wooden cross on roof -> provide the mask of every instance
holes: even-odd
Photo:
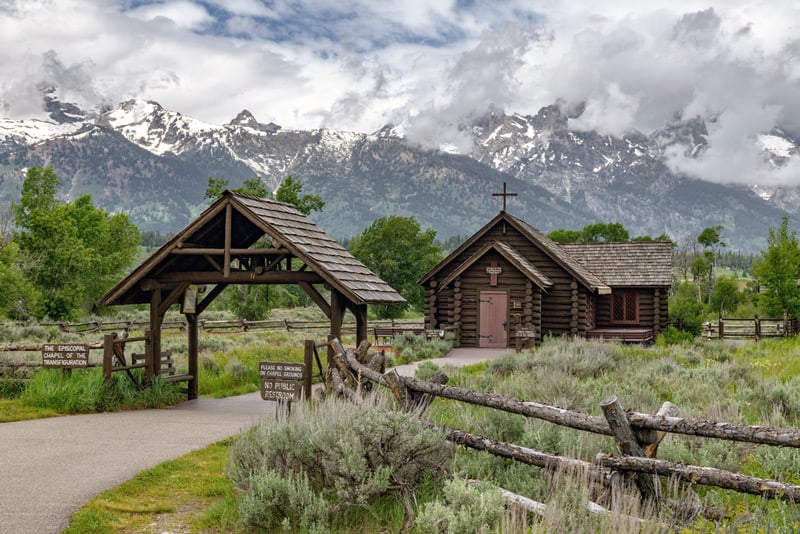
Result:
[[[503,193],[493,193],[492,196],[503,196],[503,212],[506,212],[507,197],[512,197],[518,195],[515,193],[511,193],[507,192],[507,183],[503,182]]]

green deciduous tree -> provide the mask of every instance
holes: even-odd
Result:
[[[716,312],[724,316],[724,312],[731,314],[735,312],[738,306],[743,300],[745,296],[739,289],[735,279],[732,277],[720,277],[716,279],[710,298],[710,303],[711,311]]]
[[[681,282],[674,290],[669,302],[669,320],[678,324],[678,327],[682,330],[690,332],[696,335],[700,333],[702,328],[703,304],[696,299],[696,289],[690,282]]]
[[[626,242],[630,240],[630,236],[628,232],[620,222],[613,223],[596,223],[585,226],[582,232],[585,241],[590,242],[604,241],[607,242]]]
[[[269,198],[271,194],[266,185],[259,176],[251,179],[245,179],[241,187],[231,189],[232,191],[259,198]],[[209,177],[208,185],[204,194],[204,199],[210,202],[214,202],[222,195],[225,190],[229,189],[229,180],[221,178]]]
[[[19,245],[12,241],[0,247],[0,317],[17,320],[24,320],[32,317],[39,308],[40,302],[40,294],[30,281],[26,277],[19,260]]]
[[[302,214],[307,215],[314,211],[321,211],[326,203],[318,195],[308,194],[302,194],[302,184],[291,176],[287,176],[280,184],[274,195],[274,199],[295,206]],[[244,180],[242,186],[230,190],[240,193],[260,198],[273,198],[272,194],[259,176],[255,178]],[[219,198],[228,187],[229,181],[225,179],[210,177],[208,183],[204,198],[212,202]]]
[[[797,316],[800,311],[800,287],[797,282],[800,277],[800,247],[796,233],[788,231],[789,219],[788,215],[784,214],[779,228],[769,227],[768,246],[755,261],[752,268],[752,273],[764,289],[759,300],[759,306],[761,313],[770,316],[788,315]]]
[[[33,285],[42,295],[41,304],[35,315],[55,319],[72,319],[81,311],[91,311],[105,291],[123,275],[134,259],[139,241],[139,231],[124,214],[111,215],[93,206],[89,195],[80,197],[73,203],[60,204],[55,195],[59,179],[52,168],[30,168],[24,181],[19,203],[15,205],[15,220],[18,232],[15,238],[19,246],[25,273]]]
[[[604,223],[600,222],[587,225],[581,230],[574,230],[556,229],[549,233],[548,237],[554,241],[562,243],[585,242],[626,242],[630,240],[630,234],[621,223],[617,222],[613,223]]]
[[[417,281],[443,258],[442,248],[434,244],[436,233],[431,229],[422,231],[418,222],[412,217],[390,216],[378,219],[361,234],[354,238],[350,246],[351,253],[407,299],[416,310],[423,307],[424,289],[417,285]],[[397,317],[402,311],[402,307],[378,307],[378,314],[383,317]]]
[[[300,182],[293,179],[292,176],[287,176],[275,192],[275,200],[288,203],[294,205],[299,211],[305,215],[309,215],[312,211],[321,211],[324,207],[325,203],[318,195],[306,194],[302,195],[302,186]]]
[[[720,224],[715,226],[706,228],[701,231],[697,238],[698,242],[706,248],[710,248],[713,249],[718,246],[725,246],[725,243],[721,241],[720,233],[723,228]]]
[[[636,242],[645,242],[664,241],[668,241],[672,243],[673,248],[677,245],[672,240],[669,235],[663,233],[659,235],[654,237],[649,235],[644,235],[635,237],[630,240]]]
[[[559,243],[574,243],[583,241],[583,232],[579,230],[555,229],[546,235],[552,240]]]

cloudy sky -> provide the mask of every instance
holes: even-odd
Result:
[[[676,152],[670,165],[711,181],[800,183],[800,166],[793,163],[778,171],[765,168],[754,142],[756,134],[779,127],[800,136],[800,4],[789,0],[696,2],[692,0],[619,1],[560,0],[299,0],[0,0],[0,115],[11,118],[29,117],[41,111],[37,88],[44,83],[57,85],[64,99],[88,106],[136,98],[156,100],[166,107],[213,124],[229,122],[241,109],[248,109],[262,122],[273,121],[286,128],[324,127],[371,132],[388,123],[405,123],[409,137],[434,145],[460,143],[458,125],[491,108],[511,113],[535,114],[541,107],[557,101],[586,104],[586,112],[570,126],[618,135],[632,128],[649,133],[677,115],[713,119],[709,125],[711,148],[701,159],[686,160]]]

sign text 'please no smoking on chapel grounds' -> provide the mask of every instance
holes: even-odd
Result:
[[[291,400],[296,401],[301,399],[302,387],[302,381],[305,375],[305,365],[301,363],[290,363],[260,362],[259,367],[259,373],[261,377],[261,395],[263,400]]]

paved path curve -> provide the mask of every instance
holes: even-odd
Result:
[[[275,403],[263,401],[257,393],[222,399],[200,399],[184,402],[171,408],[70,416],[0,424],[0,534],[56,533],[67,527],[71,514],[99,493],[133,478],[137,473],[184,454],[204,447],[248,429],[262,418],[274,416]],[[443,366],[460,366],[500,357],[510,351],[456,349],[443,358],[432,361]],[[414,364],[397,368],[402,375],[414,375]]]

